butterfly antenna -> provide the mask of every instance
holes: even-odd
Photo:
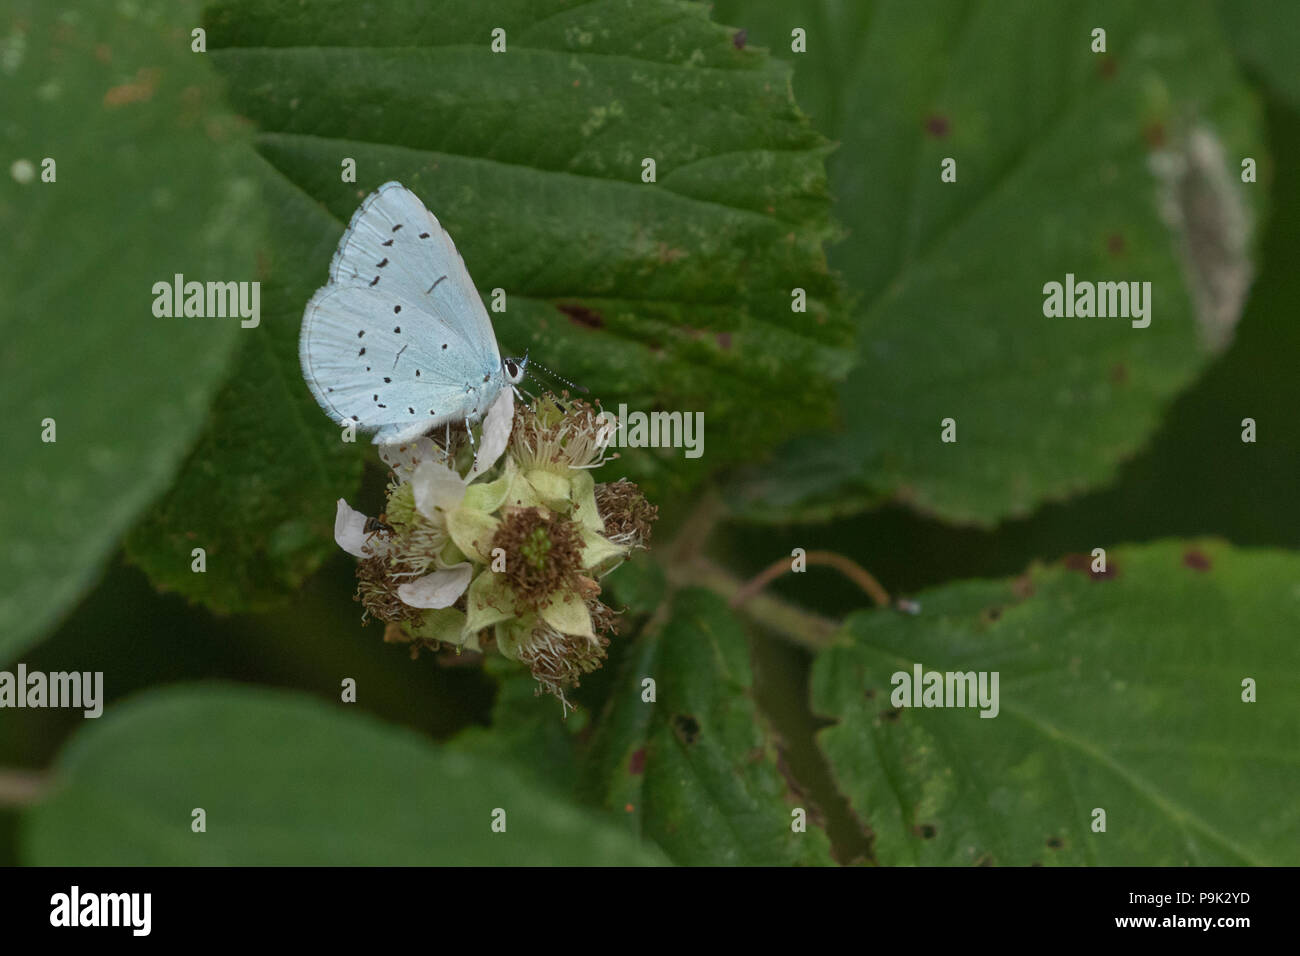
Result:
[[[534,367],[539,368],[556,380],[583,394],[589,394],[589,390],[585,387],[572,382],[545,366],[535,360],[531,360],[529,367]]]

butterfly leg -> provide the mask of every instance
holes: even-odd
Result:
[[[474,437],[470,421],[467,416],[464,420],[466,431],[471,446],[474,450],[473,463],[472,467],[476,468],[478,463],[477,459],[478,449]]]

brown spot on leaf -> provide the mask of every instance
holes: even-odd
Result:
[[[1210,558],[1198,549],[1193,548],[1186,551],[1183,556],[1183,564],[1187,567],[1199,572],[1205,572],[1210,570],[1212,566],[1212,562]]]
[[[880,712],[880,717],[887,721],[894,722],[898,721],[901,712],[899,708],[891,708]]]
[[[697,740],[700,732],[700,726],[697,720],[690,715],[678,714],[673,716],[673,726],[674,732],[683,743],[689,746]]]
[[[687,253],[682,249],[670,247],[667,243],[662,242],[658,244],[656,258],[660,264],[670,264],[686,257]]]
[[[1098,72],[1101,77],[1105,79],[1111,79],[1116,75],[1118,67],[1117,60],[1112,56],[1105,54],[1098,65]]]
[[[929,823],[916,825],[912,830],[915,834],[923,839],[932,839],[937,833],[937,826]]]
[[[1119,233],[1111,233],[1107,238],[1107,251],[1114,257],[1120,256],[1125,252],[1126,246],[1126,242],[1124,236]]]
[[[1031,577],[1027,572],[1014,579],[1011,586],[1012,593],[1017,599],[1022,601],[1027,599],[1035,594],[1035,586]]]
[[[644,771],[645,761],[646,757],[645,748],[643,747],[636,750],[631,756],[629,762],[629,773],[633,775],[641,775]]]
[[[1101,580],[1115,577],[1118,572],[1118,568],[1108,556],[1104,571],[1093,571],[1093,556],[1078,553],[1066,554],[1063,560],[1064,567],[1068,570],[1086,573],[1094,580]]]
[[[732,337],[730,332],[720,332],[716,336],[719,347],[723,350],[730,350],[732,346]]]
[[[925,121],[925,129],[927,134],[934,138],[941,139],[946,137],[950,130],[950,124],[948,118],[940,114],[930,114]]]
[[[1047,847],[1054,850],[1063,848],[1065,844],[1063,839],[1056,836],[1052,836],[1047,839],[1046,843]]]
[[[735,48],[741,50],[745,48],[747,40],[747,29],[738,29],[733,35],[732,41]]]
[[[1127,383],[1129,376],[1128,368],[1124,362],[1117,362],[1111,367],[1110,374],[1110,380],[1117,385],[1122,385]]]
[[[1150,149],[1158,149],[1164,146],[1166,142],[1166,131],[1163,123],[1157,121],[1153,121],[1145,125],[1142,130],[1142,138]]]
[[[115,108],[136,102],[149,101],[156,90],[162,71],[156,68],[141,68],[137,73],[135,82],[112,87],[104,94],[103,105],[107,108]]]
[[[568,317],[573,324],[592,329],[599,329],[604,327],[605,321],[601,314],[578,304],[561,304],[556,307]]]

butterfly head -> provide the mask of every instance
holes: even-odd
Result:
[[[523,358],[504,358],[502,361],[502,369],[508,383],[512,385],[516,385],[520,383],[524,377],[526,368],[528,363],[528,358],[526,354]]]

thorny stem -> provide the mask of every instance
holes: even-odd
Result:
[[[892,603],[889,594],[871,573],[844,555],[828,551],[810,551],[805,554],[806,564],[829,566],[838,570],[861,588],[878,607],[888,607]],[[747,583],[731,600],[732,607],[737,608],[759,594],[766,585],[792,569],[791,558],[782,557],[766,568]]]
[[[36,803],[43,797],[48,787],[49,775],[45,772],[4,768],[0,768],[0,807],[5,808],[23,807]]]

